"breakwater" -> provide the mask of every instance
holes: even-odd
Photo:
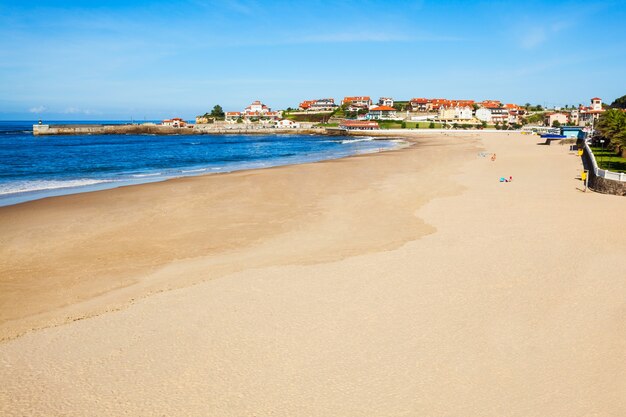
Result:
[[[124,125],[86,124],[60,124],[56,125],[38,124],[33,126],[33,135],[37,136],[48,135],[91,135],[124,134],[160,134],[164,135],[173,134],[198,134],[194,129],[184,128],[176,128],[168,126],[152,125],[145,124],[139,125],[134,124]]]
[[[260,126],[218,125],[214,126],[206,125],[191,125],[184,127],[176,127],[148,124],[111,125],[99,124],[61,124],[55,125],[41,124],[33,125],[33,135],[38,136],[69,135],[138,135],[142,134],[157,135],[199,135],[208,134],[218,135],[231,134],[235,135],[246,134],[326,134],[325,129],[306,127],[308,128],[278,128],[270,126]]]

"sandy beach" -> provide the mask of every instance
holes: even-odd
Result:
[[[198,177],[39,200],[0,209],[0,415],[106,416],[111,415],[289,416],[626,416],[626,283],[623,263],[626,252],[625,198],[582,191],[580,158],[568,152],[568,146],[539,146],[537,137],[510,133],[417,134],[410,138],[414,145],[404,149],[316,163]],[[510,183],[498,182],[504,176],[514,178]]]

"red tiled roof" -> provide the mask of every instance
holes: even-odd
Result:
[[[369,101],[371,100],[369,96],[355,96],[351,97],[344,97],[342,103],[348,103],[354,101]]]
[[[597,97],[595,97],[590,100],[601,100],[601,98]]]
[[[603,109],[599,110],[582,110],[581,113],[588,114],[597,114],[605,112],[605,110]]]
[[[396,111],[396,109],[392,107],[386,106],[378,106],[370,109],[370,111]]]
[[[345,126],[356,127],[377,127],[379,126],[377,122],[371,121],[350,120],[345,120],[345,121],[341,123],[341,124]]]

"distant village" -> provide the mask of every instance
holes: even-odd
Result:
[[[230,125],[242,125],[232,128],[278,128],[282,129],[297,128],[333,127],[350,130],[374,130],[384,128],[404,128],[519,129],[523,127],[553,127],[570,126],[591,127],[604,111],[606,107],[598,97],[591,98],[589,105],[567,106],[561,108],[545,109],[539,105],[521,105],[492,100],[479,101],[438,98],[413,98],[407,101],[395,101],[390,97],[381,97],[375,102],[368,96],[351,96],[342,98],[341,103],[336,103],[334,98],[325,98],[302,101],[298,107],[275,111],[260,101],[255,101],[241,111],[223,111],[219,105],[215,106],[212,111],[196,117],[195,126],[178,117],[162,121],[162,126],[177,127],[194,127],[202,129],[226,128]]]

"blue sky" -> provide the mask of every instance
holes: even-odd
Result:
[[[177,116],[190,118],[220,104],[227,110],[238,110],[258,98],[274,109],[294,107],[303,99],[333,97],[337,100],[346,95],[391,96],[398,100],[424,96],[464,99],[499,99],[508,102],[554,105],[586,103],[596,95],[609,102],[626,92],[626,1],[441,1],[214,1],[210,0],[160,1],[126,1],[0,0],[0,119],[158,119]]]

